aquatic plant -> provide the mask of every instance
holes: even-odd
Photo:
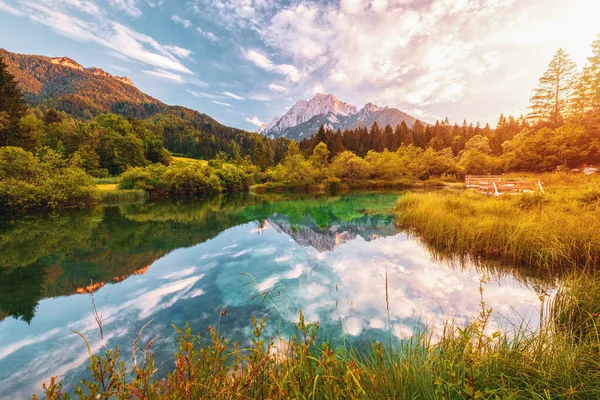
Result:
[[[525,322],[503,331],[491,331],[492,311],[485,303],[481,284],[480,314],[465,327],[448,320],[439,338],[427,329],[408,338],[395,340],[388,345],[376,342],[368,350],[317,342],[318,322],[307,322],[301,311],[294,334],[286,341],[265,336],[267,320],[252,318],[252,338],[247,346],[229,342],[220,330],[220,320],[227,317],[226,310],[221,311],[217,327],[208,326],[205,334],[193,335],[189,326],[177,330],[179,347],[174,356],[175,369],[163,379],[156,378],[157,369],[151,349],[156,340],[152,338],[144,345],[140,344],[141,331],[132,345],[132,362],[125,363],[120,349],[106,349],[99,355],[90,354],[90,368],[92,379],[84,381],[74,391],[81,399],[135,398],[140,399],[256,398],[271,399],[304,398],[310,399],[371,398],[508,399],[539,397],[577,399],[598,398],[600,394],[600,365],[597,361],[599,344],[597,335],[582,341],[579,329],[564,329],[563,319],[551,318],[539,329],[530,329]],[[70,398],[56,377],[43,387],[46,398],[53,400]],[[581,309],[569,308],[570,322],[576,327]],[[570,285],[562,287],[565,296],[579,296],[580,292]],[[596,276],[587,280],[597,290],[600,285],[600,279]],[[552,304],[564,313],[566,308]]]

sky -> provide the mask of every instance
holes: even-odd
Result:
[[[600,0],[341,0],[337,1],[211,0],[0,0],[0,47],[20,53],[70,57],[86,67],[99,67],[115,75],[130,77],[138,88],[168,104],[181,105],[206,113],[224,124],[254,131],[259,125],[285,113],[297,100],[310,98],[318,92],[329,93],[360,108],[369,102],[382,106],[396,107],[428,122],[447,117],[454,122],[468,121],[495,124],[500,113],[519,115],[526,112],[531,92],[558,48],[565,47],[580,68],[584,64],[594,38],[599,32]]]

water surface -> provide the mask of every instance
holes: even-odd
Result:
[[[540,296],[550,289],[547,283],[500,265],[489,268],[441,262],[418,241],[395,227],[392,210],[399,193],[360,193],[335,196],[236,196],[189,203],[168,202],[109,207],[59,213],[49,216],[28,216],[0,221],[0,398],[24,398],[41,389],[41,383],[58,374],[68,389],[87,375],[87,356],[84,343],[72,330],[86,334],[94,351],[101,351],[103,345],[120,347],[126,361],[130,361],[129,350],[138,330],[152,319],[142,340],[161,337],[153,346],[161,375],[172,367],[170,356],[176,347],[176,335],[171,325],[184,326],[187,321],[197,334],[220,322],[221,332],[244,343],[250,335],[250,316],[268,317],[268,336],[287,338],[301,309],[308,320],[321,320],[320,338],[348,340],[358,345],[395,336],[401,339],[426,326],[436,330],[449,316],[465,322],[479,313],[479,285],[483,278],[487,305],[494,308],[496,320],[510,323],[517,314],[534,324],[539,322]],[[104,341],[100,336],[92,313],[91,292],[103,321]],[[385,302],[386,273],[389,280],[389,319]],[[219,318],[221,310],[228,309],[225,317]]]

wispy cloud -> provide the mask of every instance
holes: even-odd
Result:
[[[246,117],[245,118],[246,121],[258,127],[259,127],[264,124],[257,116],[253,116],[252,118]]]
[[[288,89],[280,85],[274,84],[276,83],[272,83],[268,85],[269,90],[276,92],[284,92]]]
[[[233,106],[232,105],[228,103],[215,100],[212,100],[212,102],[216,104],[225,106],[229,107]]]
[[[194,96],[194,97],[211,99],[215,100],[219,100],[225,98],[222,96],[209,93],[195,91],[190,89],[186,89],[186,91]]]
[[[300,72],[295,66],[287,64],[278,64],[274,63],[266,56],[259,51],[254,49],[248,50],[243,50],[243,54],[246,59],[254,64],[258,67],[264,70],[277,73],[286,76],[290,81],[294,82],[298,82],[300,79]]]
[[[171,17],[172,21],[173,21],[182,25],[186,28],[190,28],[192,25],[191,21],[180,17],[178,15],[174,15]]]
[[[108,0],[108,3],[115,8],[123,12],[131,17],[138,18],[142,16],[143,14],[139,7],[137,5],[136,0]]]
[[[134,60],[149,65],[158,69],[174,71],[179,73],[192,74],[191,70],[182,64],[179,58],[188,58],[192,51],[176,46],[161,44],[151,37],[136,31],[118,22],[106,21],[100,24],[96,22],[89,22],[71,15],[64,10],[57,6],[49,6],[24,0],[21,4],[25,15],[35,22],[48,26],[58,33],[69,38],[83,42],[91,42],[96,43],[114,52],[122,55],[129,60]]]
[[[236,100],[241,101],[245,100],[245,98],[239,95],[226,91],[225,90],[222,94],[228,97],[232,98]]]
[[[248,99],[261,102],[267,102],[272,100],[272,99],[271,95],[263,93],[251,93],[248,95]]]
[[[199,33],[210,40],[210,41],[215,42],[215,43],[219,41],[219,37],[217,37],[214,33],[205,30],[200,27],[197,27],[196,29],[198,33]]]
[[[143,73],[152,76],[162,79],[163,79],[180,83],[184,83],[184,78],[180,75],[168,71],[162,70],[142,70]]]
[[[17,16],[21,16],[25,14],[21,11],[12,6],[11,6],[3,1],[4,0],[0,0],[0,11],[4,11]]]

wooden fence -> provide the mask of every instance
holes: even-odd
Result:
[[[515,194],[530,193],[538,189],[544,194],[544,190],[540,179],[509,178],[499,175],[467,175],[465,178],[465,186],[468,188],[475,188],[482,194],[498,196],[505,194]]]

